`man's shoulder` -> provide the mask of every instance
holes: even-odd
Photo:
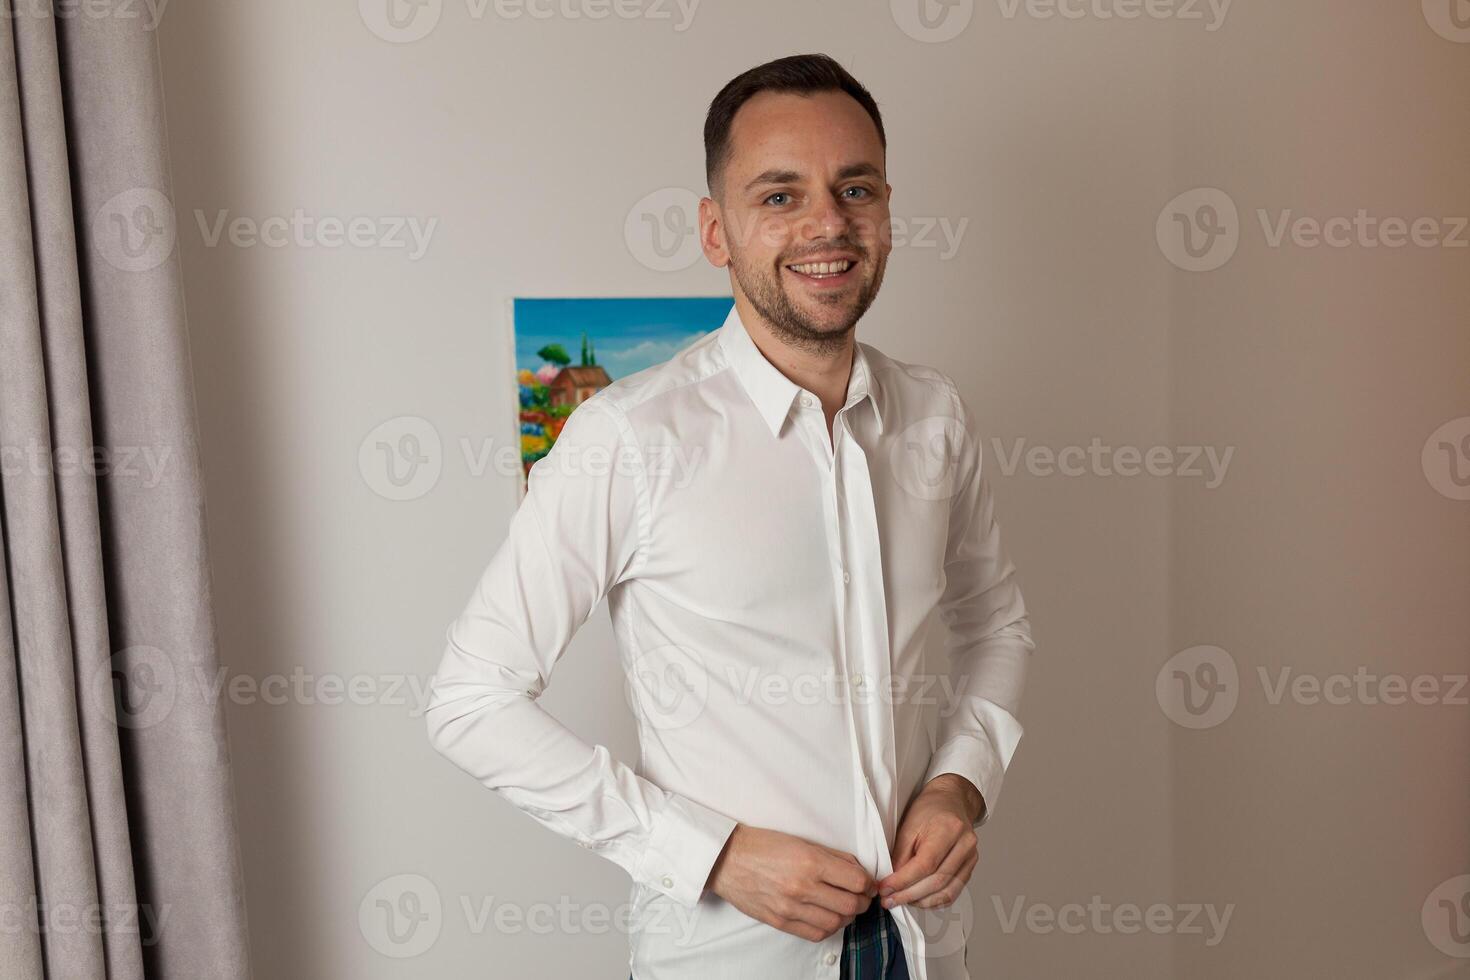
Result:
[[[926,364],[901,360],[885,353],[873,345],[859,341],[886,403],[894,403],[908,416],[913,417],[916,412],[920,417],[944,413],[960,414],[962,410],[958,386],[950,375],[941,369]]]
[[[679,395],[716,374],[725,367],[725,362],[718,350],[716,331],[710,331],[697,336],[663,360],[615,379],[592,395],[584,404],[594,403],[624,418],[630,418],[642,410]]]

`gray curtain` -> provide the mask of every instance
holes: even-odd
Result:
[[[216,660],[192,386],[167,163],[157,47],[139,4],[62,2],[52,12],[46,0],[0,0],[0,257],[0,757],[0,978],[7,980],[233,980],[248,977],[242,890],[222,707],[213,695]]]

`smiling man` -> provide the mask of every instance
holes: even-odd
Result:
[[[1016,716],[1033,642],[1014,568],[1002,548],[972,413],[947,374],[889,357],[854,336],[880,287],[891,248],[885,130],[873,96],[831,58],[806,54],[761,65],[728,82],[711,104],[704,129],[709,197],[700,202],[700,242],[709,261],[729,269],[734,305],[724,324],[668,361],[611,383],[573,411],[551,452],[531,468],[526,497],[462,613],[449,627],[426,718],[437,750],[541,823],[620,864],[633,878],[629,935],[635,980],[966,979],[963,890],[978,862],[977,829],[989,819],[1022,730]],[[567,730],[536,703],[570,638],[606,596],[643,750],[636,772]]]

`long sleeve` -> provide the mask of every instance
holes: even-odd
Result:
[[[951,382],[951,393],[962,425],[956,436],[954,489],[944,570],[947,584],[939,602],[940,614],[949,631],[947,650],[956,696],[940,720],[937,744],[926,779],[952,772],[968,778],[980,791],[986,805],[976,827],[988,821],[995,809],[1003,778],[1024,729],[1016,718],[1033,643],[1027,612],[1012,564],[1003,549],[973,415]]]
[[[526,496],[512,518],[507,537],[488,563],[462,613],[447,627],[442,659],[432,684],[426,715],[429,738],[437,751],[544,826],[618,863],[637,881],[690,907],[696,904],[735,821],[689,799],[665,791],[612,757],[604,746],[587,744],[540,707],[537,701],[573,635],[611,588],[635,574],[647,532],[646,472],[621,409],[596,395],[574,409],[549,454],[531,467]]]

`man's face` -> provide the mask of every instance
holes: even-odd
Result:
[[[719,267],[728,259],[736,284],[759,314],[788,342],[807,349],[828,349],[840,343],[873,301],[880,287],[891,246],[889,219],[890,186],[886,184],[883,148],[874,123],[857,101],[838,91],[809,95],[763,92],[742,105],[731,127],[731,154],[723,175],[724,204],[707,200],[700,205],[705,254]]]

